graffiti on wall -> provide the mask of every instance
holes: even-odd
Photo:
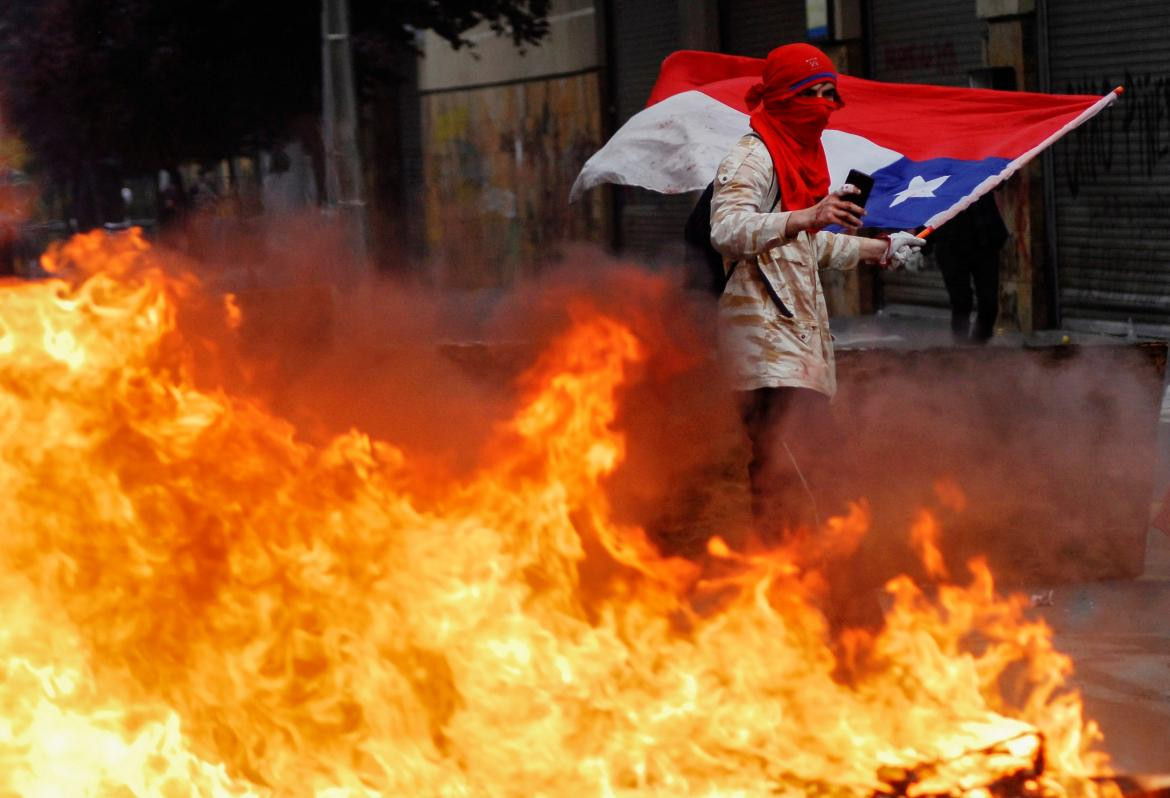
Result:
[[[1135,74],[1126,72],[1123,84],[1125,91],[1119,103],[1072,133],[1058,149],[1066,190],[1075,198],[1084,187],[1095,184],[1103,177],[1121,172],[1120,176],[1131,179],[1151,179],[1158,168],[1170,159],[1170,74]],[[1068,93],[1103,95],[1115,87],[1106,80],[1087,80],[1071,84],[1066,89]]]
[[[549,261],[565,241],[602,241],[604,212],[601,192],[592,192],[575,205],[568,205],[569,188],[584,162],[601,144],[599,75],[588,74],[463,91],[437,93],[423,98],[425,196],[428,248],[441,264],[438,278],[447,286],[482,287],[509,285]]]
[[[1170,312],[1170,297],[1159,287],[1166,268],[1164,209],[1170,204],[1170,73],[1126,73],[1123,80],[1124,92],[1119,102],[1067,136],[1054,147],[1059,211],[1065,219],[1058,260],[1063,273],[1062,288],[1066,303],[1125,318],[1163,323]],[[1103,95],[1117,85],[1105,79],[1088,79],[1060,87],[1070,93]]]
[[[910,42],[906,44],[888,45],[882,49],[882,74],[888,76],[900,73],[905,74],[931,72],[942,74],[951,74],[959,71],[959,61],[955,44],[951,39]]]

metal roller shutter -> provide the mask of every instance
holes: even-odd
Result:
[[[619,126],[644,107],[664,58],[679,47],[678,0],[614,0],[610,7],[612,89],[616,114],[615,124]],[[683,225],[695,201],[690,195],[669,196],[634,188],[617,188],[616,197],[620,207],[619,236],[622,249],[632,254],[650,256],[681,249]]]
[[[655,82],[662,62],[668,54],[678,49],[679,33],[677,0],[615,0],[611,5],[609,27],[612,35],[611,52],[613,76],[613,93],[619,126],[643,108]]]
[[[969,73],[984,66],[983,43],[987,28],[986,21],[976,17],[975,0],[877,0],[871,3],[870,17],[873,77],[882,81],[958,86],[969,86]],[[882,273],[884,299],[887,304],[923,305],[946,308],[950,303],[938,268],[929,268],[917,273],[895,271]]]
[[[876,80],[958,86],[967,86],[969,71],[983,66],[983,41],[986,34],[986,22],[976,16],[976,0],[880,0],[872,3],[871,22],[874,71]]]
[[[1126,87],[1121,101],[1053,147],[1056,236],[1056,270],[1063,320],[1067,327],[1090,326],[1102,322],[1170,324],[1170,107],[1170,4],[1163,0],[1135,0],[1110,6],[1106,14],[1097,0],[1049,0],[1047,11],[1051,90],[1058,93],[1103,93],[1120,84]]]
[[[733,54],[756,57],[763,57],[774,48],[782,44],[805,41],[805,13],[803,0],[725,0],[719,4],[722,51]]]

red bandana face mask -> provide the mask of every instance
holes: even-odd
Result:
[[[777,103],[764,106],[791,136],[805,146],[813,146],[817,145],[833,111],[837,109],[837,104],[829,97],[812,97],[796,96]]]

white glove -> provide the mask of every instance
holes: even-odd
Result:
[[[909,272],[920,272],[924,267],[925,258],[920,249],[908,248],[904,251],[906,252],[904,259],[901,264],[904,269]]]
[[[893,262],[895,266],[902,266],[906,265],[912,254],[917,252],[926,243],[925,239],[919,238],[911,233],[905,232],[896,232],[884,237],[887,244],[886,251],[879,263],[884,266]]]

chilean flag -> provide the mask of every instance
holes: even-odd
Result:
[[[846,105],[834,113],[822,137],[833,190],[840,188],[850,168],[873,174],[875,182],[863,221],[866,226],[891,229],[937,228],[1019,169],[1048,146],[1116,101],[1120,90],[1102,96],[1044,94],[876,82],[840,74],[837,85]],[[751,129],[744,94],[761,76],[765,60],[699,51],[678,51],[666,58],[646,108],[632,116],[584,166],[571,189],[571,201],[601,182],[637,186],[668,194],[702,190],[713,178],[719,163],[737,140]]]

